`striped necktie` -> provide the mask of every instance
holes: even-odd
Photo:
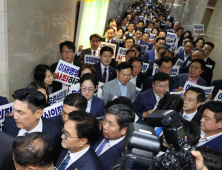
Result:
[[[107,139],[106,138],[96,151],[97,156],[101,155],[100,154],[103,150],[107,142],[108,144],[109,140]]]
[[[66,160],[65,158],[58,170],[65,170],[67,165],[68,165],[70,158],[70,154],[69,151],[66,157]]]

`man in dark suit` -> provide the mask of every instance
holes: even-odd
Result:
[[[62,145],[63,149],[55,165],[58,170],[65,170],[63,169],[70,170],[78,169],[85,170],[102,170],[102,165],[93,148],[93,147],[89,145],[96,140],[98,138],[99,134],[99,124],[97,119],[92,114],[80,111],[74,111],[70,113],[69,112],[69,117],[65,124],[64,125],[61,145]]]
[[[127,28],[128,29],[126,33],[125,31],[125,35],[126,37],[130,36],[134,36],[133,33],[134,35],[134,30],[135,26],[134,22],[130,21]]]
[[[111,60],[112,62],[112,57],[114,53],[112,48],[110,47],[104,46],[106,47],[102,47],[100,51],[100,62],[94,65],[96,70],[96,76],[98,81],[105,83],[116,78],[116,69],[111,66],[110,67]]]
[[[212,65],[212,69],[214,69],[215,65],[215,62],[210,58],[209,57],[209,56],[214,48],[214,44],[210,42],[206,42],[203,47],[204,53],[204,58],[203,58],[207,65]]]
[[[222,144],[221,146],[222,140],[222,102],[218,101],[210,101],[203,105],[203,111],[204,109],[203,115],[201,121],[201,126],[200,124],[201,132],[201,137],[197,146],[209,147],[209,148],[217,150],[221,152],[222,152]]]
[[[157,51],[158,57],[158,59],[147,62],[149,63],[149,67],[146,72],[146,76],[145,74],[146,78],[147,78],[151,77],[153,72],[153,66],[154,64],[158,65],[158,61],[163,57],[161,56],[165,56],[161,54],[163,53],[166,54],[165,52],[168,51],[166,52],[170,52],[166,46],[161,46],[163,47],[159,47]]]
[[[122,157],[122,153],[125,149],[124,139],[125,137],[127,128],[129,124],[134,122],[135,116],[135,115],[131,109],[124,105],[120,104],[116,104],[110,107],[109,107],[107,111],[106,116],[103,122],[103,127],[101,131],[99,139],[93,143],[93,147],[101,162],[103,167],[103,170],[109,170],[111,166],[115,164],[118,159]]]
[[[194,47],[194,42],[191,40],[187,40],[189,41],[185,41],[184,47],[184,51],[176,54],[174,58],[174,62],[176,63],[178,59],[182,59],[180,60],[184,61],[184,65],[182,66],[186,66],[187,61],[189,60],[187,60],[190,56],[191,58],[192,53],[191,53]]]
[[[175,77],[173,85],[173,90],[179,91],[183,91],[184,90],[183,88],[187,80],[198,85],[203,86],[207,86],[207,82],[201,77],[200,78],[200,74],[203,72],[205,65],[205,61],[199,58],[198,58],[193,60],[192,59],[191,65],[189,67],[189,73],[179,74]]]
[[[12,145],[14,138],[13,138],[10,136],[1,131],[0,132],[0,148],[1,152],[0,157],[0,170],[14,170],[14,166],[12,158]]]
[[[127,24],[126,26],[127,22],[127,18],[125,17],[123,17],[121,21],[122,22],[120,22],[116,25],[121,27],[122,29],[123,27],[124,32],[123,31],[123,35],[126,30],[127,30]]]
[[[214,99],[217,94],[219,90],[222,90],[222,79],[218,80],[214,80],[210,86],[214,86],[213,93],[212,91],[213,95],[212,93],[212,99]]]
[[[41,170],[45,169],[50,170],[54,170],[53,160],[55,153],[55,146],[53,140],[47,135],[41,132],[34,132],[25,136],[21,136],[17,137],[13,143],[13,158],[16,169],[24,169]]]
[[[4,97],[0,96],[0,106],[7,104],[8,104],[8,101],[6,97]]]
[[[143,31],[142,27],[137,27],[135,30],[135,44],[142,45],[147,45],[147,43],[143,42],[141,39],[144,31]]]
[[[76,93],[72,93],[68,95],[64,98],[63,105],[62,115],[51,117],[47,119],[49,119],[55,122],[56,122],[61,128],[64,124],[68,119],[68,114],[73,111],[85,111],[87,107],[87,99],[83,96],[80,94]]]
[[[133,68],[133,72],[132,73],[130,82],[131,82],[137,86],[135,87],[141,88],[143,83],[145,79],[145,77],[144,73],[141,72],[143,64],[143,62],[140,58],[136,57],[133,57],[129,59],[129,63],[131,64]]]
[[[204,66],[203,71],[200,75],[200,77],[201,77],[207,82],[207,86],[209,86],[211,83],[213,75],[213,73],[212,69],[211,69],[206,66]],[[195,48],[192,54],[191,61],[198,58],[203,59],[204,55],[204,51],[200,48]],[[184,73],[188,73],[189,71],[190,64],[187,66],[182,67],[184,66],[182,66],[180,70],[180,74]],[[189,59],[190,58],[186,59],[189,60]]]
[[[41,92],[31,89],[19,89],[21,90],[16,90],[13,95],[14,100],[15,98],[14,107],[14,118],[11,116],[6,117],[3,128],[3,131],[7,134],[15,138],[18,136],[23,136],[29,133],[36,132],[42,132],[50,136],[54,142],[56,146],[56,159],[61,150],[61,144],[60,146],[61,139],[60,137],[62,133],[61,132],[61,128],[58,124],[54,123],[54,122],[42,117],[43,113],[43,108],[45,107],[46,101],[45,97]]]
[[[104,38],[102,38],[102,42],[111,43],[116,44],[116,50],[118,48],[118,44],[114,39],[113,41],[115,30],[113,27],[109,27],[107,28],[106,29],[105,33],[106,37]]]
[[[171,73],[172,68],[173,66],[173,62],[172,58],[171,58],[167,56],[163,57],[158,61],[158,66],[159,72],[164,72],[168,74],[169,76]],[[143,90],[143,92],[152,88],[152,84],[154,75],[152,76],[151,76],[144,81],[142,92]],[[170,82],[168,91],[172,91],[173,78],[170,78]]]
[[[191,121],[195,123],[199,126],[200,126],[200,121],[202,117],[202,114],[198,111],[198,107],[202,105],[202,101],[203,103],[205,99],[205,94],[203,90],[197,87],[191,87],[184,93],[183,102],[184,100],[183,109],[182,115],[185,120]]]
[[[146,52],[145,53],[143,57],[143,61],[146,62],[150,62],[148,61],[158,59],[158,55],[157,52],[158,48],[165,45],[166,41],[163,37],[160,37],[156,39],[155,44],[155,49],[149,50]]]
[[[146,91],[138,94],[136,99],[133,104],[133,108],[134,112],[138,115],[140,119],[145,118],[154,111],[159,101],[165,94],[170,94],[167,92],[168,86],[169,88],[170,77],[167,73],[161,72],[159,72],[155,74],[153,78],[153,82],[152,86],[153,88]]]
[[[75,47],[73,42],[70,41],[66,41],[60,44],[60,51],[62,59],[63,60],[78,67],[79,67],[83,64],[82,63],[76,60],[74,60],[75,52]],[[53,93],[57,91],[62,89],[62,85],[63,85],[62,83],[55,81],[53,81],[53,91],[52,91]],[[58,62],[51,65],[51,71],[53,74],[53,78],[56,79],[57,77],[55,71],[58,64]]]
[[[82,50],[83,47],[84,46],[80,45],[77,53],[75,57],[75,61],[76,60],[83,63],[84,62],[85,54],[97,56],[99,56],[100,52],[99,51],[99,47],[102,40],[101,36],[97,34],[92,34],[90,37],[90,44],[91,48],[89,48]]]

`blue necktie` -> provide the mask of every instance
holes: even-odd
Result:
[[[160,135],[162,131],[162,127],[158,127],[155,131],[157,136],[159,137],[159,135]]]
[[[29,134],[27,131],[25,134],[25,136]]]
[[[70,158],[70,154],[69,151],[65,160],[64,160],[58,170],[65,170],[65,169],[69,162]]]
[[[188,116],[186,114],[183,116],[185,120],[188,120]]]
[[[98,157],[104,148],[107,142],[108,144],[109,140],[107,139],[105,139],[101,145],[99,147],[96,152],[96,153]]]

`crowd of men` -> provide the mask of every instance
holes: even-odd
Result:
[[[184,125],[187,138],[186,144],[197,147],[199,152],[192,151],[192,155],[196,158],[196,165],[198,170],[215,168],[222,169],[222,102],[213,100],[217,93],[222,87],[222,80],[216,80],[212,82],[213,72],[216,63],[210,57],[215,45],[211,42],[205,42],[203,38],[193,37],[190,31],[183,28],[180,22],[174,20],[169,11],[164,8],[163,4],[155,0],[151,1],[145,1],[137,0],[133,5],[129,6],[123,18],[109,20],[109,25],[105,30],[105,37],[93,33],[89,38],[90,48],[83,49],[82,45],[78,46],[77,54],[73,42],[67,41],[60,44],[61,60],[80,68],[79,73],[81,94],[73,93],[66,96],[63,102],[62,115],[51,118],[43,118],[43,110],[47,105],[47,98],[48,94],[56,92],[68,86],[57,81],[53,81],[52,85],[47,84],[47,94],[32,88],[25,88],[14,91],[13,113],[5,118],[3,132],[0,131],[0,170],[18,169],[47,170],[74,170],[109,170],[121,156],[126,147],[124,142],[127,128],[131,122],[146,125],[148,116],[157,110],[176,110],[181,116],[181,121]],[[184,90],[184,86],[187,81],[204,87],[209,86],[214,86],[214,90],[207,98],[203,89],[198,87],[190,87]],[[155,132],[161,143],[161,151],[166,151],[168,146],[164,138],[162,128],[155,127]],[[91,65],[83,62],[86,55],[99,56],[101,62]],[[166,45],[167,32],[176,33],[175,46]],[[125,56],[122,61],[115,61],[116,56],[119,46],[127,49]],[[174,77],[170,76],[172,68],[176,65],[178,60],[183,61],[178,74]],[[58,61],[49,67],[49,77],[58,78],[56,72]],[[101,42],[116,44],[116,51],[107,46],[100,48]],[[150,32],[145,32],[146,28],[152,29],[151,33],[156,35],[153,43],[149,43]],[[144,63],[148,63],[149,67],[145,73],[141,72]],[[1,106],[8,103],[7,98],[0,97]],[[180,92],[184,91],[183,96],[169,94],[173,92]],[[94,93],[102,90],[101,96],[94,97]],[[98,82],[104,83],[102,89],[98,89]],[[105,116],[101,123],[96,118],[100,116]],[[141,45],[147,46],[145,51],[141,51]],[[158,68],[158,73],[153,69]],[[48,73],[45,72],[45,79]],[[182,52],[177,51],[182,48]],[[137,92],[138,87],[140,92]]]

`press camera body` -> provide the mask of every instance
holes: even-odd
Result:
[[[195,149],[189,145],[185,145],[187,140],[187,139],[183,125],[181,122],[181,115],[177,112],[173,110],[157,110],[148,116],[147,121],[148,126],[143,125],[135,123],[131,123],[127,129],[127,131],[125,139],[125,143],[128,149],[124,151],[123,156],[110,170],[153,170],[158,167],[161,169],[174,170],[196,170],[195,162],[195,158],[191,155],[190,151]],[[153,127],[162,127],[167,144],[171,147],[175,149],[171,150],[167,150],[167,152],[160,156],[156,156],[160,150],[160,144],[159,140],[154,131]]]

